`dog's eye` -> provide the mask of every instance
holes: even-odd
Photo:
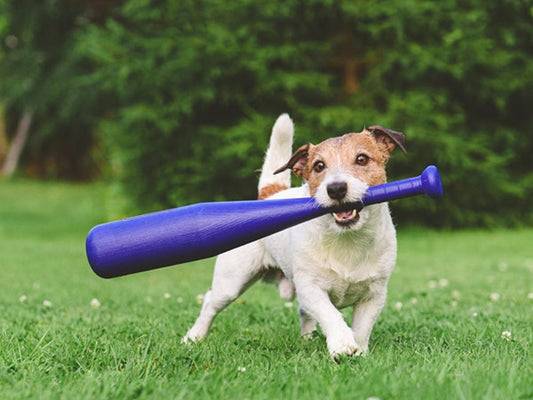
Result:
[[[320,161],[316,161],[313,166],[313,170],[317,173],[318,173],[322,172],[325,168],[326,167],[324,162]]]
[[[358,154],[356,158],[356,164],[363,166],[368,164],[369,160],[369,157],[365,154],[361,154],[363,153],[359,154]]]

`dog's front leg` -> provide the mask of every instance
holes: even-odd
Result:
[[[360,349],[355,340],[352,331],[348,326],[339,310],[332,304],[327,293],[315,283],[311,279],[295,277],[295,284],[298,300],[301,307],[306,313],[318,322],[327,339],[327,344],[330,355],[334,358],[344,355],[359,355]]]
[[[385,288],[372,295],[358,304],[354,306],[352,324],[353,335],[357,343],[360,345],[362,353],[365,354],[368,352],[369,339],[374,325],[385,303],[386,297],[386,288]]]

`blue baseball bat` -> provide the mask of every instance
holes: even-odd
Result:
[[[325,214],[343,210],[360,209],[364,206],[422,194],[435,198],[442,196],[443,190],[438,169],[434,166],[428,166],[420,176],[369,187],[361,202],[345,204],[341,207],[324,208],[317,204],[313,198],[217,202],[196,204],[148,214],[103,224],[94,227],[87,236],[86,249],[88,260],[94,272],[101,277],[110,278],[192,261],[213,256],[248,243]]]

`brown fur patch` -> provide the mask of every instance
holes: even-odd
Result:
[[[282,184],[272,183],[274,184],[271,184],[267,185],[259,190],[258,199],[260,200],[265,199],[275,194],[276,193],[281,191],[287,189],[287,186]]]
[[[390,155],[389,148],[383,143],[378,142],[371,133],[364,131],[360,133],[349,133],[339,137],[328,139],[315,146],[310,146],[307,161],[303,175],[309,185],[311,195],[315,194],[318,187],[326,175],[328,168],[340,168],[356,177],[369,185],[374,185],[381,184],[386,182],[386,176],[385,167]],[[368,164],[363,166],[356,164],[355,160],[357,155],[362,153],[366,155],[370,158]],[[322,161],[326,166],[325,170],[317,173],[313,169],[313,165],[318,161]]]
[[[276,170],[273,174],[277,174],[287,169],[291,169],[293,173],[300,177],[303,176],[309,150],[312,145],[308,143],[308,144],[303,145],[299,148],[296,151],[291,157],[287,163]]]

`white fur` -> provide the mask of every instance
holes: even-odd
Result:
[[[266,267],[274,264],[281,269],[290,283],[294,286],[300,307],[301,333],[306,337],[313,333],[318,322],[326,337],[328,349],[332,357],[365,354],[368,350],[369,339],[373,326],[385,303],[388,281],[394,267],[396,258],[396,235],[387,203],[365,207],[360,213],[359,221],[349,228],[338,227],[332,215],[326,215],[290,228],[260,240],[222,254],[217,258],[212,287],[206,296],[199,317],[193,326],[183,338],[183,342],[196,341],[205,337],[215,316],[252,284]],[[262,171],[259,188],[269,183],[283,183],[271,173],[290,158],[292,139],[292,121],[285,113],[276,121]],[[367,187],[362,181],[342,171],[342,165],[331,170],[318,189],[315,198],[322,204],[330,204],[331,200],[325,191],[327,183],[343,178],[348,184],[348,199],[353,200],[360,199]],[[276,193],[272,198],[292,198],[309,196],[309,188],[305,185]],[[347,324],[339,310],[348,306],[354,307],[351,328]],[[282,178],[285,185],[291,176]]]
[[[265,157],[258,185],[258,191],[267,186],[273,184],[279,184],[290,188],[290,169],[275,175],[272,173],[277,169],[286,163],[290,159],[291,155],[293,141],[294,129],[293,123],[288,114],[282,114],[277,119],[273,127],[269,145]]]

